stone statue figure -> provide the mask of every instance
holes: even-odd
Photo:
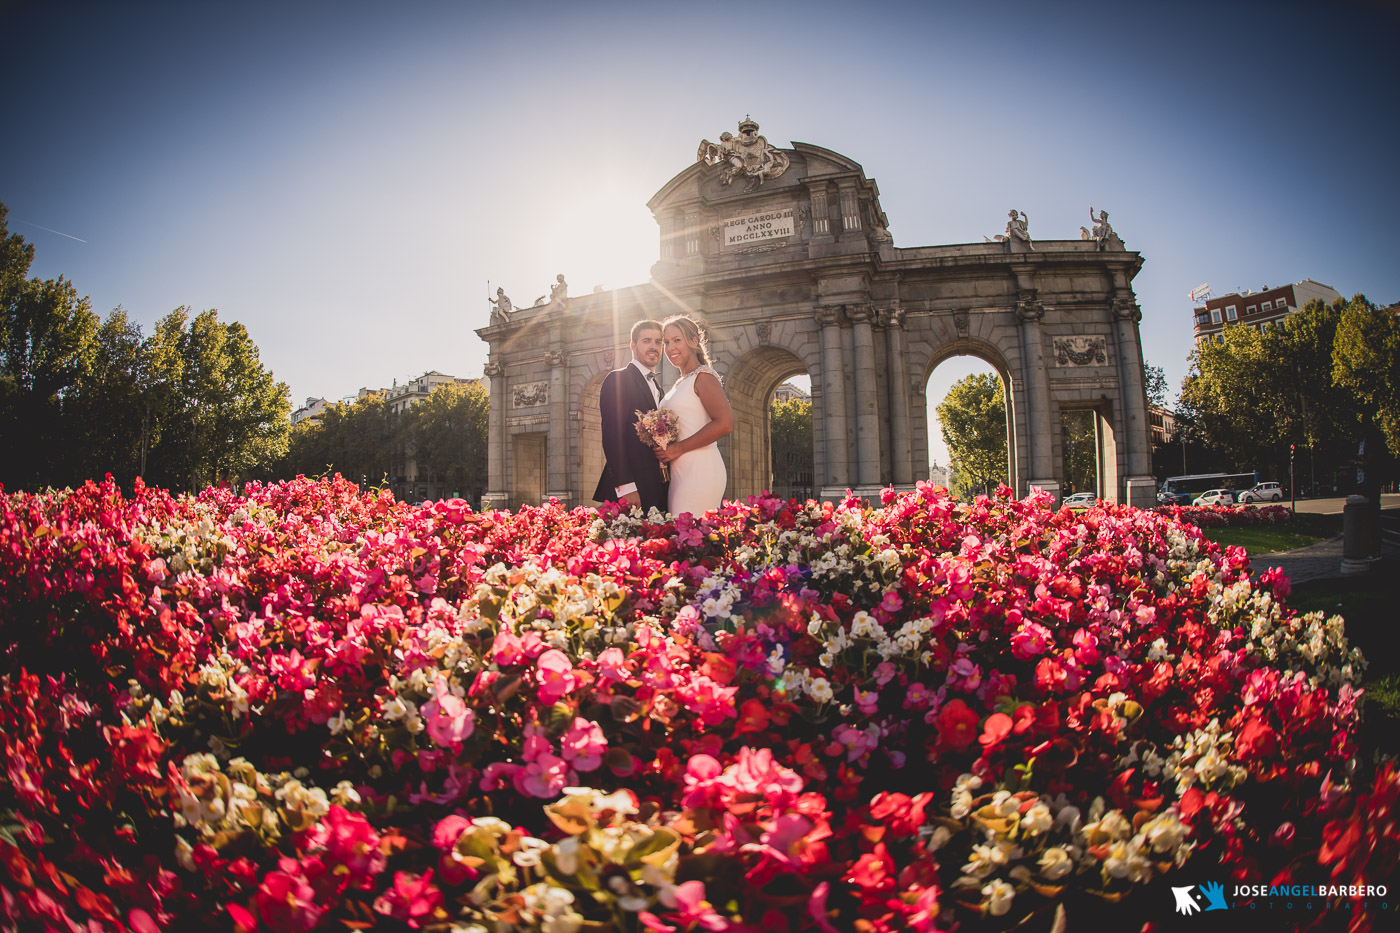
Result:
[[[697,160],[707,165],[723,165],[720,175],[720,183],[727,186],[737,177],[743,176],[750,180],[745,190],[749,190],[762,184],[766,178],[775,178],[783,174],[791,164],[788,156],[770,145],[764,136],[758,134],[759,125],[747,117],[738,124],[739,133],[737,137],[727,132],[721,134],[719,144],[702,139],[697,152]]]
[[[490,324],[496,324],[505,323],[509,321],[513,306],[511,300],[505,294],[502,288],[497,288],[496,298],[487,298],[492,307],[490,318]]]
[[[1009,211],[1009,218],[1004,234],[995,236],[995,242],[1006,243],[1011,253],[1035,249],[1028,231],[1028,215],[1024,212],[1013,209]]]
[[[1103,250],[1111,247],[1122,248],[1122,242],[1108,222],[1108,215],[1106,211],[1099,210],[1097,218],[1091,204],[1089,207],[1090,216],[1093,227],[1088,236],[1083,236],[1084,228],[1081,229],[1082,238],[1094,240],[1098,249]]]
[[[550,286],[550,304],[557,305],[562,308],[566,308],[568,303],[568,287],[563,274],[556,275],[556,284]]]

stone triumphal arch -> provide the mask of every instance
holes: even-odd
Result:
[[[1011,211],[1003,233],[978,243],[899,248],[892,240],[877,186],[857,162],[805,142],[775,149],[747,119],[716,143],[702,142],[696,160],[662,187],[648,203],[660,227],[660,257],[647,284],[571,297],[561,275],[549,300],[516,309],[501,290],[493,300],[490,324],[476,331],[490,346],[490,485],[484,507],[511,507],[553,496],[570,505],[588,504],[602,467],[598,399],[602,376],[629,361],[628,330],[637,319],[688,313],[704,326],[737,418],[735,432],[720,444],[729,467],[728,498],[758,493],[771,484],[767,403],[777,385],[797,373],[811,376],[816,480],[822,496],[875,495],[886,485],[907,489],[928,475],[928,415],[923,388],[933,367],[954,354],[979,356],[999,371],[1007,388],[1010,484],[1022,495],[1033,485],[1059,495],[1062,414],[1094,411],[1099,437],[1099,493],[1108,500],[1151,506],[1153,495],[1138,307],[1131,283],[1143,259],[1125,248],[1102,212],[1073,240],[1035,240],[1025,213]],[[663,385],[677,374],[664,362]]]

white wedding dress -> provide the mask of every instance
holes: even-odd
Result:
[[[685,453],[670,464],[669,512],[677,516],[688,512],[696,517],[720,506],[727,481],[726,466],[716,443]],[[675,411],[679,422],[678,433],[681,440],[689,437],[708,424],[711,418],[695,391],[695,380],[699,373],[708,373],[718,379],[718,374],[711,367],[702,365],[673,384],[660,403],[662,407]]]

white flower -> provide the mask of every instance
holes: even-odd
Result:
[[[384,703],[382,710],[384,717],[390,721],[395,721],[407,715],[409,711],[409,703],[405,701],[399,696],[395,696],[390,700]]]
[[[833,699],[834,694],[829,683],[825,677],[819,677],[812,680],[807,686],[807,695],[819,703],[829,702]]]
[[[1027,835],[1038,835],[1048,832],[1053,824],[1053,820],[1049,808],[1043,803],[1036,803],[1021,818],[1020,826]]]
[[[1070,872],[1075,865],[1064,848],[1059,846],[1053,846],[1046,849],[1041,855],[1039,862],[1039,867],[1043,876],[1050,880],[1057,880]]]
[[[1155,852],[1162,854],[1172,852],[1180,846],[1186,834],[1186,829],[1173,812],[1168,811],[1152,819],[1142,827],[1142,834]]]
[[[984,906],[987,912],[993,916],[1003,916],[1009,911],[1015,895],[1015,890],[1011,885],[997,878],[983,887],[981,892],[986,899]]]

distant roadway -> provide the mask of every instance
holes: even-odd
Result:
[[[1297,511],[1301,513],[1332,514],[1342,513],[1346,500],[1345,496],[1327,498],[1305,499],[1300,498],[1297,502]],[[1394,494],[1383,494],[1381,498],[1382,509],[1387,510],[1400,508],[1400,493]],[[1290,500],[1286,497],[1278,504],[1290,505]]]

